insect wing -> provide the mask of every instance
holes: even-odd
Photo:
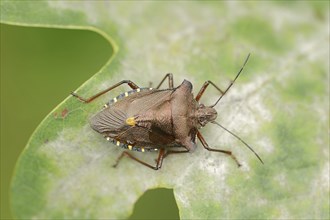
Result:
[[[136,128],[127,124],[126,120],[131,117],[142,114],[153,108],[156,108],[161,105],[167,100],[169,100],[172,92],[172,90],[150,90],[145,91],[137,92],[129,96],[119,100],[115,103],[104,109],[91,118],[90,123],[92,128],[98,132],[104,134],[108,134],[112,137],[116,137],[119,135],[123,137],[130,133],[135,133]],[[153,140],[162,139],[158,136],[163,132],[156,130],[152,137]],[[146,133],[144,132],[140,131],[136,133]]]
[[[125,111],[124,113],[121,109],[115,108],[107,108],[100,112],[96,115],[91,118],[90,123],[91,127],[95,130],[100,133],[104,133],[115,132],[121,130],[125,127],[128,127],[126,123],[125,122],[127,117]]]
[[[127,111],[128,116],[131,117],[137,115],[142,114],[153,108],[156,108],[164,103],[165,101],[170,100],[173,90],[152,90],[150,91],[142,92],[135,95],[134,93],[130,98],[129,96],[127,101],[129,102],[129,103]]]

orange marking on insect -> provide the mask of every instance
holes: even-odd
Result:
[[[135,117],[130,117],[126,119],[126,124],[130,125],[131,126],[135,126],[136,122],[134,118]]]

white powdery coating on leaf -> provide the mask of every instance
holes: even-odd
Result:
[[[322,169],[321,174],[321,179],[320,183],[322,188],[329,193],[330,189],[330,162],[327,162]]]
[[[85,126],[81,129],[64,129],[59,135],[57,139],[43,145],[38,152],[47,158],[58,167],[59,171],[48,175],[48,181],[52,186],[50,191],[46,193],[48,197],[45,209],[41,211],[37,217],[42,218],[46,216],[48,211],[56,212],[56,210],[60,212],[65,216],[90,218],[97,216],[105,218],[119,216],[123,213],[132,211],[133,205],[142,192],[156,184],[154,178],[148,178],[149,181],[141,181],[140,176],[133,175],[129,180],[124,176],[134,171],[125,170],[125,161],[116,170],[112,166],[121,151],[115,146],[109,143],[88,126]],[[96,204],[102,200],[104,204],[92,210],[87,207],[91,204]],[[85,134],[82,136],[71,136],[74,134]],[[146,170],[150,174],[155,172]],[[139,169],[144,171],[145,167]],[[106,198],[117,198],[112,200]],[[67,206],[67,210],[62,209]],[[106,207],[112,207],[110,210]],[[123,171],[125,175],[121,175]],[[138,165],[133,162],[133,165]],[[129,163],[133,161],[126,161]]]
[[[287,183],[286,178],[286,177],[285,173],[281,173],[276,176],[275,177],[275,181],[279,182],[278,183],[281,187],[285,187]]]
[[[239,88],[232,88],[230,92],[223,98],[224,102],[230,100],[239,100],[239,103],[231,102],[233,104],[221,110],[221,119],[216,120],[228,129],[231,130],[244,140],[249,143],[249,137],[258,136],[256,133],[262,123],[260,122],[267,122],[272,120],[272,115],[270,111],[263,103],[265,98],[263,86],[269,79],[269,77],[259,76],[250,82]],[[211,130],[211,139],[212,143],[220,144],[228,149],[228,146],[240,159],[242,152],[248,154],[248,158],[254,157],[249,150],[233,136],[219,128]],[[271,153],[274,147],[269,138],[265,137],[261,139],[256,140],[262,144],[253,143],[252,146],[257,152],[262,153],[264,150]],[[246,165],[246,171],[249,170],[247,162]],[[221,108],[221,102],[217,108]],[[230,146],[235,146],[234,149]],[[214,125],[207,125],[212,126],[217,127]]]
[[[262,137],[258,139],[255,144],[256,146],[260,146],[263,149],[268,153],[269,153],[273,152],[275,148],[271,140],[269,139],[271,138],[266,137]]]
[[[53,191],[48,193],[49,199],[47,206],[50,210],[61,208],[61,202],[68,206],[80,203],[71,210],[67,210],[67,216],[81,216],[80,212],[86,208],[85,217],[93,216],[87,206],[98,201],[104,202],[103,207],[112,207],[111,210],[117,210],[117,218],[132,208],[135,201],[146,189],[159,186],[168,186],[174,188],[180,211],[189,211],[180,217],[200,217],[193,207],[202,203],[217,204],[230,195],[231,187],[226,185],[225,181],[230,169],[236,169],[235,164],[230,157],[204,150],[200,144],[195,153],[166,158],[161,171],[152,171],[142,166],[136,169],[135,162],[127,160],[120,164],[119,169],[112,170],[111,166],[121,151],[109,144],[103,139],[89,131],[89,126],[79,130],[65,130],[56,141],[45,144],[43,153],[52,159],[62,172],[60,177],[50,175],[48,178],[55,181]],[[188,74],[187,67],[193,63],[190,57],[194,54],[206,60],[214,60],[217,49],[209,50],[204,49],[205,44],[198,42],[204,39],[205,32],[210,27],[217,29],[206,39],[211,42],[225,39],[227,22],[250,13],[249,9],[236,2],[226,3],[231,12],[231,16],[220,18],[210,7],[193,6],[186,11],[174,4],[165,6],[167,19],[156,19],[144,16],[152,4],[148,2],[139,3],[132,7],[126,7],[124,3],[102,2],[102,6],[88,3],[51,1],[51,6],[83,12],[91,24],[108,20],[118,25],[118,36],[125,40],[124,50],[129,51],[122,58],[120,67],[114,78],[104,81],[100,87],[104,88],[123,79],[130,79],[140,85],[147,85],[146,80],[159,80],[166,72],[173,72],[181,75],[174,75],[176,85],[181,82],[185,75],[188,80],[197,81]],[[320,39],[328,29],[328,25],[323,31],[308,39],[297,36],[295,49],[280,56],[267,51],[257,51],[267,55],[268,59],[275,60],[269,77],[257,77],[250,83],[240,86],[234,86],[224,100],[239,99],[239,105],[230,105],[226,110],[221,111],[222,123],[228,128],[249,142],[249,137],[258,137],[254,132],[261,124],[273,120],[271,111],[265,107],[264,102],[266,98],[264,94],[276,96],[263,89],[263,84],[269,80],[276,80],[285,84],[287,78],[293,75],[299,55],[307,55],[309,61],[321,60],[327,65],[329,56],[328,47],[328,31],[325,39]],[[206,140],[216,148],[229,147],[239,159],[247,176],[251,169],[248,164],[252,158],[240,143],[224,131],[213,127],[205,132]],[[280,7],[269,10],[267,3],[256,11],[272,21],[277,33],[281,33],[285,26],[310,22],[311,12],[302,15]],[[265,151],[269,154],[275,150],[270,138],[266,137],[254,144],[256,152]],[[329,192],[329,162],[322,171],[322,175],[318,180],[323,183],[322,187]],[[274,210],[280,210],[280,216],[284,218],[292,218],[292,213],[283,205],[274,204]],[[109,211],[101,208],[96,216],[109,218]],[[266,205],[268,201],[256,195],[258,205]],[[114,197],[113,193],[123,191],[126,195],[116,195],[116,200],[101,199]],[[280,173],[277,180],[282,187],[286,179]],[[140,158],[149,159],[155,157],[146,153]],[[84,136],[73,137],[68,134],[83,134]],[[75,154],[79,154],[73,161],[70,156]],[[103,158],[102,153],[108,154]],[[148,23],[148,27],[142,25]],[[232,217],[228,212],[228,218]]]
[[[90,23],[91,24],[97,24],[101,19],[103,15],[100,12],[99,14],[100,9],[100,5],[98,4],[91,4],[91,2],[87,1],[55,1],[49,0],[51,1],[47,1],[48,5],[51,7],[59,9],[67,9],[75,11],[79,11],[84,12],[84,15],[86,15],[88,20]]]

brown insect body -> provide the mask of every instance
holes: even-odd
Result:
[[[130,94],[126,93],[127,96],[123,95],[116,97],[116,103],[112,99],[103,110],[91,118],[90,123],[93,129],[102,134],[107,138],[112,138],[115,142],[119,141],[121,146],[125,148],[130,145],[134,149],[138,151],[144,150],[153,151],[163,148],[183,147],[189,151],[193,151],[196,147],[196,132],[201,126],[205,126],[207,122],[215,119],[218,113],[212,108],[201,105],[194,99],[192,92],[192,85],[189,81],[184,80],[181,85],[173,89],[160,90],[156,89],[151,90],[147,89],[132,90]],[[134,119],[134,125],[128,125],[126,121],[129,117]]]
[[[231,151],[218,149],[210,148],[199,130],[209,122],[216,124],[228,132],[239,140],[255,154],[262,163],[264,163],[254,150],[245,142],[235,134],[216,122],[217,113],[214,107],[221,99],[231,87],[242,71],[249,57],[249,55],[244,64],[234,79],[227,88],[223,91],[211,81],[206,81],[195,97],[192,95],[192,84],[185,79],[180,86],[174,88],[173,83],[173,77],[171,73],[167,74],[155,89],[147,88],[141,88],[129,80],[124,80],[102,91],[87,99],[81,97],[74,93],[72,95],[85,103],[89,103],[102,95],[123,84],[127,84],[133,89],[112,99],[105,105],[104,109],[91,118],[90,124],[93,129],[104,136],[109,141],[120,147],[131,150],[143,152],[148,151],[159,151],[157,162],[155,166],[149,164],[137,158],[126,151],[121,154],[114,166],[117,166],[121,159],[126,156],[150,168],[157,170],[161,168],[163,159],[170,154],[184,153],[193,152],[196,148],[196,136],[205,149],[209,151],[225,153],[233,158],[239,167],[241,165]],[[198,103],[200,99],[209,85],[213,86],[222,94],[214,105],[208,107]],[[163,90],[159,89],[162,84],[167,78],[169,83],[169,88]]]

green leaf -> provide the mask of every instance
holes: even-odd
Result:
[[[328,102],[329,94],[329,6],[328,2],[282,4],[274,3],[209,2],[202,4],[198,2],[143,2],[17,1],[1,1],[1,22],[16,25],[86,29],[95,31],[110,41],[115,51],[113,56],[101,70],[77,90],[78,94],[88,97],[123,79],[129,79],[142,86],[148,86],[149,81],[158,83],[167,72],[173,72],[176,86],[185,78],[193,82],[195,95],[204,81],[211,80],[224,89],[234,77],[249,52],[253,53],[250,60],[236,84],[218,105],[218,121],[250,143],[266,162],[263,166],[238,140],[211,124],[201,130],[211,147],[231,150],[242,164],[243,168],[237,168],[233,160],[224,155],[207,151],[200,146],[191,154],[169,156],[165,159],[161,170],[154,171],[124,158],[116,169],[112,167],[122,150],[108,143],[89,127],[88,119],[100,109],[102,105],[128,87],[114,91],[86,106],[71,96],[60,104],[46,117],[33,134],[18,162],[12,184],[12,208],[17,218],[75,218],[80,219],[103,218],[126,218],[131,214],[135,202],[146,190],[159,187],[173,188],[181,219],[204,218],[276,218],[281,219],[314,218],[329,218],[329,140],[328,136],[329,110]],[[220,95],[210,88],[201,101],[210,105]],[[136,154],[140,158],[151,163],[157,154]]]

